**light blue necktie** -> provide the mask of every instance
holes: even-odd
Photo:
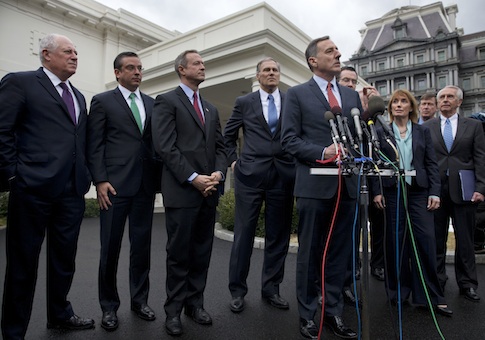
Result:
[[[274,134],[275,131],[277,126],[278,120],[277,110],[275,105],[274,98],[271,94],[269,94],[268,99],[269,103],[268,104],[268,124],[271,131]]]
[[[453,136],[451,124],[450,120],[447,118],[445,122],[445,124],[443,132],[443,136],[445,144],[447,148],[447,149],[449,153],[451,149],[453,144]]]

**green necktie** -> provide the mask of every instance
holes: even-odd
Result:
[[[130,97],[131,101],[130,107],[132,111],[133,115],[141,133],[143,133],[143,128],[142,126],[140,113],[137,105],[135,100],[136,96],[135,93],[131,93],[129,97]]]

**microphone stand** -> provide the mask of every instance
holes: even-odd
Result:
[[[370,203],[369,190],[367,182],[369,176],[395,176],[400,174],[392,169],[380,169],[378,174],[373,167],[372,158],[367,157],[355,158],[351,161],[342,160],[342,173],[347,176],[359,174],[357,163],[362,163],[362,176],[359,191],[359,221],[361,229],[362,241],[362,266],[361,275],[362,319],[362,329],[361,334],[363,340],[370,340],[369,303],[368,305],[369,287],[369,277],[368,224],[368,208]],[[333,176],[338,175],[338,168],[310,168],[310,175],[324,175]],[[415,170],[406,172],[408,175],[415,176]],[[368,150],[372,155],[372,145]]]

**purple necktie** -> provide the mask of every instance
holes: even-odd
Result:
[[[75,107],[72,95],[67,86],[66,83],[62,82],[59,85],[63,90],[62,94],[62,98],[64,101],[67,107],[72,120],[76,125],[76,118]]]
[[[194,92],[194,97],[193,95],[194,102],[193,104],[197,114],[202,124],[203,126],[204,124],[204,118],[200,109],[198,102],[198,97],[196,92]]]

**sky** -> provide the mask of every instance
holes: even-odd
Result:
[[[409,5],[422,6],[437,2],[428,0],[297,0],[266,0],[267,3],[283,16],[312,38],[329,35],[342,54],[341,61],[347,61],[358,48],[361,40],[359,30],[365,27],[365,22],[379,18],[394,9]],[[253,6],[262,2],[262,0],[185,0],[181,1],[173,0],[94,0],[116,10],[122,8],[171,31],[175,30],[184,33],[196,28]],[[485,20],[483,20],[483,0],[442,0],[444,7],[455,4],[459,7],[456,19],[458,28],[463,28],[465,35],[485,30]]]

